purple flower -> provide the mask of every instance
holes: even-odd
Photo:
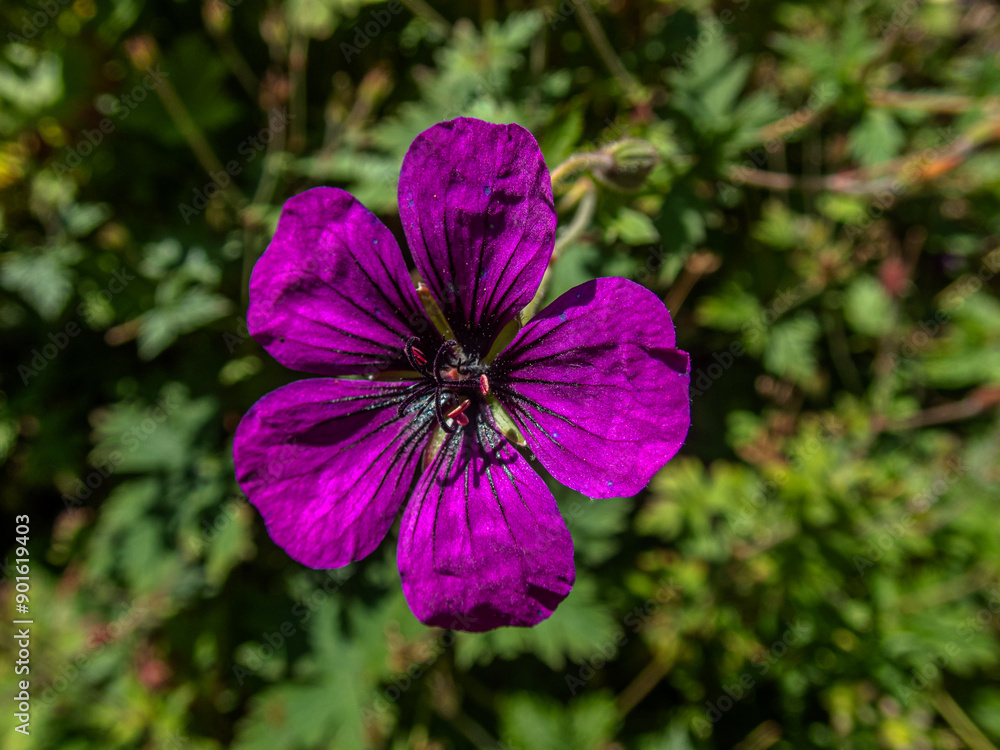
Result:
[[[552,254],[556,221],[549,173],[533,136],[522,127],[461,118],[429,128],[413,142],[403,162],[398,192],[401,221],[414,262],[426,285],[417,293],[392,232],[344,190],[320,187],[295,196],[285,204],[273,240],[252,272],[248,329],[270,354],[287,367],[326,376],[294,382],[261,398],[244,417],[235,435],[234,454],[238,483],[262,514],[272,539],[297,561],[315,568],[341,567],[374,551],[409,495],[398,539],[398,563],[404,594],[414,614],[426,624],[478,632],[505,625],[530,626],[546,619],[571,590],[575,576],[571,538],[550,490],[514,445],[523,441],[553,478],[592,498],[631,496],[679,450],[689,428],[689,359],[677,349],[670,315],[655,294],[628,280],[607,277],[582,284],[561,296],[513,335],[517,315],[533,298]]]

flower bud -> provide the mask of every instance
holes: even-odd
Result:
[[[612,157],[608,166],[595,169],[594,174],[603,183],[610,188],[624,192],[634,192],[642,186],[649,174],[659,161],[659,157],[651,144],[646,141],[635,138],[627,138],[609,145],[602,151]]]
[[[265,13],[260,23],[260,32],[262,37],[270,47],[285,48],[289,42],[289,32],[288,23],[283,13],[279,9],[275,8]]]
[[[150,34],[142,34],[129,38],[125,43],[126,54],[134,67],[138,70],[144,71],[150,68],[156,61],[158,57],[158,48],[155,40]]]
[[[222,0],[206,0],[202,8],[204,23],[210,34],[214,36],[218,36],[225,33],[229,30],[231,23],[231,8]]]

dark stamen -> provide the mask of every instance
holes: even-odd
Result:
[[[424,374],[427,361],[426,357],[420,349],[416,348],[415,342],[419,342],[419,338],[415,337],[408,339],[404,348],[404,352],[411,366],[415,370]]]
[[[412,392],[400,403],[397,409],[397,415],[402,416],[410,405],[415,401],[423,396],[427,395],[429,391],[433,388],[433,385],[428,383],[420,383],[414,387]]]
[[[449,426],[447,415],[443,412],[443,406],[442,391],[439,385],[435,392],[435,412],[438,423],[442,430],[447,433],[453,433],[458,428],[455,426]]]

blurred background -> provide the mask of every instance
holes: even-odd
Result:
[[[987,0],[672,1],[232,0],[5,0],[0,11],[0,472],[3,524],[17,540],[3,559],[3,619],[16,615],[16,546],[26,543],[30,570],[30,736],[17,733],[12,700],[3,707],[4,747],[73,750],[120,748],[311,750],[323,748],[596,750],[726,748],[996,748],[1000,743],[1000,249],[1000,8]],[[230,446],[241,415],[263,394],[301,376],[276,365],[246,333],[246,281],[287,197],[317,184],[346,187],[402,237],[394,200],[400,161],[420,130],[460,115],[521,123],[535,134],[556,177],[563,247],[548,296],[595,276],[629,276],[665,299],[692,363],[692,430],[684,448],[637,498],[592,501],[552,483],[576,543],[577,586],[549,621],[533,629],[458,635],[421,626],[408,611],[397,580],[394,532],[372,557],[341,571],[309,571],[278,550],[234,483]],[[3,637],[3,695],[16,695],[18,644]]]

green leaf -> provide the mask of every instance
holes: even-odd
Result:
[[[604,692],[585,695],[573,701],[565,708],[552,699],[534,694],[523,693],[510,696],[500,706],[503,740],[510,747],[536,750],[602,750],[613,736],[618,723],[618,712],[612,697]]]
[[[779,111],[774,96],[766,92],[758,92],[741,100],[738,98],[746,86],[753,63],[749,57],[735,58],[729,36],[718,32],[719,21],[713,18],[711,23],[700,22],[695,36],[699,43],[693,54],[689,54],[682,68],[670,70],[665,75],[673,91],[672,106],[690,120],[700,134],[724,139],[727,152],[734,157],[744,147],[758,141],[756,133],[760,126],[774,119]]]
[[[834,221],[845,224],[858,224],[865,220],[869,204],[863,197],[849,194],[837,193],[823,193],[817,197],[817,209],[825,216]]]
[[[232,748],[236,750],[273,750],[280,747],[290,750],[311,750],[316,747],[365,747],[365,705],[362,698],[372,691],[374,684],[363,666],[362,654],[339,628],[340,607],[335,600],[325,600],[310,622],[312,649],[298,664],[299,680],[287,681],[258,693],[251,702],[249,713],[238,725]]]
[[[335,0],[290,0],[286,3],[285,10],[289,24],[295,32],[320,39],[324,39],[330,35],[337,26],[339,1]]]
[[[814,375],[817,365],[814,349],[821,331],[820,326],[815,316],[810,312],[801,312],[792,319],[778,322],[772,327],[764,353],[763,362],[766,369],[780,376],[799,382],[805,381]]]
[[[205,576],[208,583],[214,586],[222,586],[230,573],[240,562],[251,558],[255,550],[252,540],[253,512],[244,505],[238,505],[223,518],[221,523],[217,523],[213,528],[216,532],[210,543],[205,561]]]
[[[108,204],[100,203],[76,203],[69,206],[63,214],[63,219],[66,225],[66,229],[73,237],[84,237],[106,222],[111,217],[111,209]]]
[[[617,239],[634,246],[651,244],[657,242],[660,236],[650,217],[643,213],[623,206],[618,212],[615,218],[608,224],[607,239],[609,243]]]
[[[928,352],[924,357],[920,367],[922,375],[928,385],[941,388],[958,388],[978,385],[986,383],[995,384],[1000,383],[1000,349],[993,347],[971,348],[964,350],[948,350],[940,349]]]
[[[854,279],[844,295],[844,316],[849,325],[856,331],[867,336],[880,337],[886,335],[895,325],[895,313],[892,301],[882,284],[871,276],[863,275]]]
[[[134,473],[177,470],[185,466],[196,449],[195,440],[197,435],[215,414],[217,407],[215,399],[210,396],[190,401],[185,387],[175,383],[164,387],[157,402],[151,405],[141,402],[124,402],[116,404],[97,414],[95,432],[97,443],[89,458],[95,466],[110,465],[115,471]]]
[[[594,500],[563,488],[557,488],[554,493],[560,501],[560,511],[570,530],[573,538],[575,556],[589,565],[598,565],[614,555],[619,549],[622,532],[626,531],[630,514],[633,507],[633,501],[629,498],[622,498]]]
[[[688,730],[682,720],[675,720],[665,732],[658,736],[646,737],[640,745],[640,750],[695,750]]]
[[[196,288],[186,292],[178,299],[156,307],[144,314],[139,320],[138,347],[139,356],[145,360],[151,360],[172,344],[180,336],[226,316],[232,311],[232,303],[225,297]]]
[[[3,45],[3,56],[0,60],[0,133],[11,135],[22,122],[14,114],[34,115],[60,99],[64,95],[62,61],[58,54],[49,50],[41,51],[25,44],[12,43]]]
[[[733,332],[740,330],[747,322],[760,319],[764,311],[756,297],[735,283],[729,281],[717,295],[706,295],[701,298],[697,307],[696,316],[699,324],[714,329]]]
[[[893,116],[887,109],[870,108],[850,133],[849,146],[851,154],[864,166],[868,166],[889,160],[899,154],[905,141],[905,135]]]
[[[799,248],[804,241],[805,225],[804,217],[791,211],[785,202],[775,200],[771,200],[764,204],[761,220],[754,225],[752,233],[755,239],[772,247],[783,250],[793,250]]]
[[[6,254],[0,267],[0,284],[9,291],[17,292],[47,321],[54,321],[60,314],[73,293],[73,282],[75,275],[71,267],[80,258],[80,249],[74,245],[67,245],[30,252],[14,251]]]
[[[597,587],[594,581],[581,575],[578,570],[578,577],[570,594],[558,607],[550,618],[530,629],[506,628],[479,634],[462,633],[456,637],[456,662],[467,668],[474,663],[487,664],[497,658],[511,659],[523,654],[533,654],[554,669],[564,669],[567,659],[578,660],[591,655],[595,648],[608,640],[617,626],[597,597]]]

